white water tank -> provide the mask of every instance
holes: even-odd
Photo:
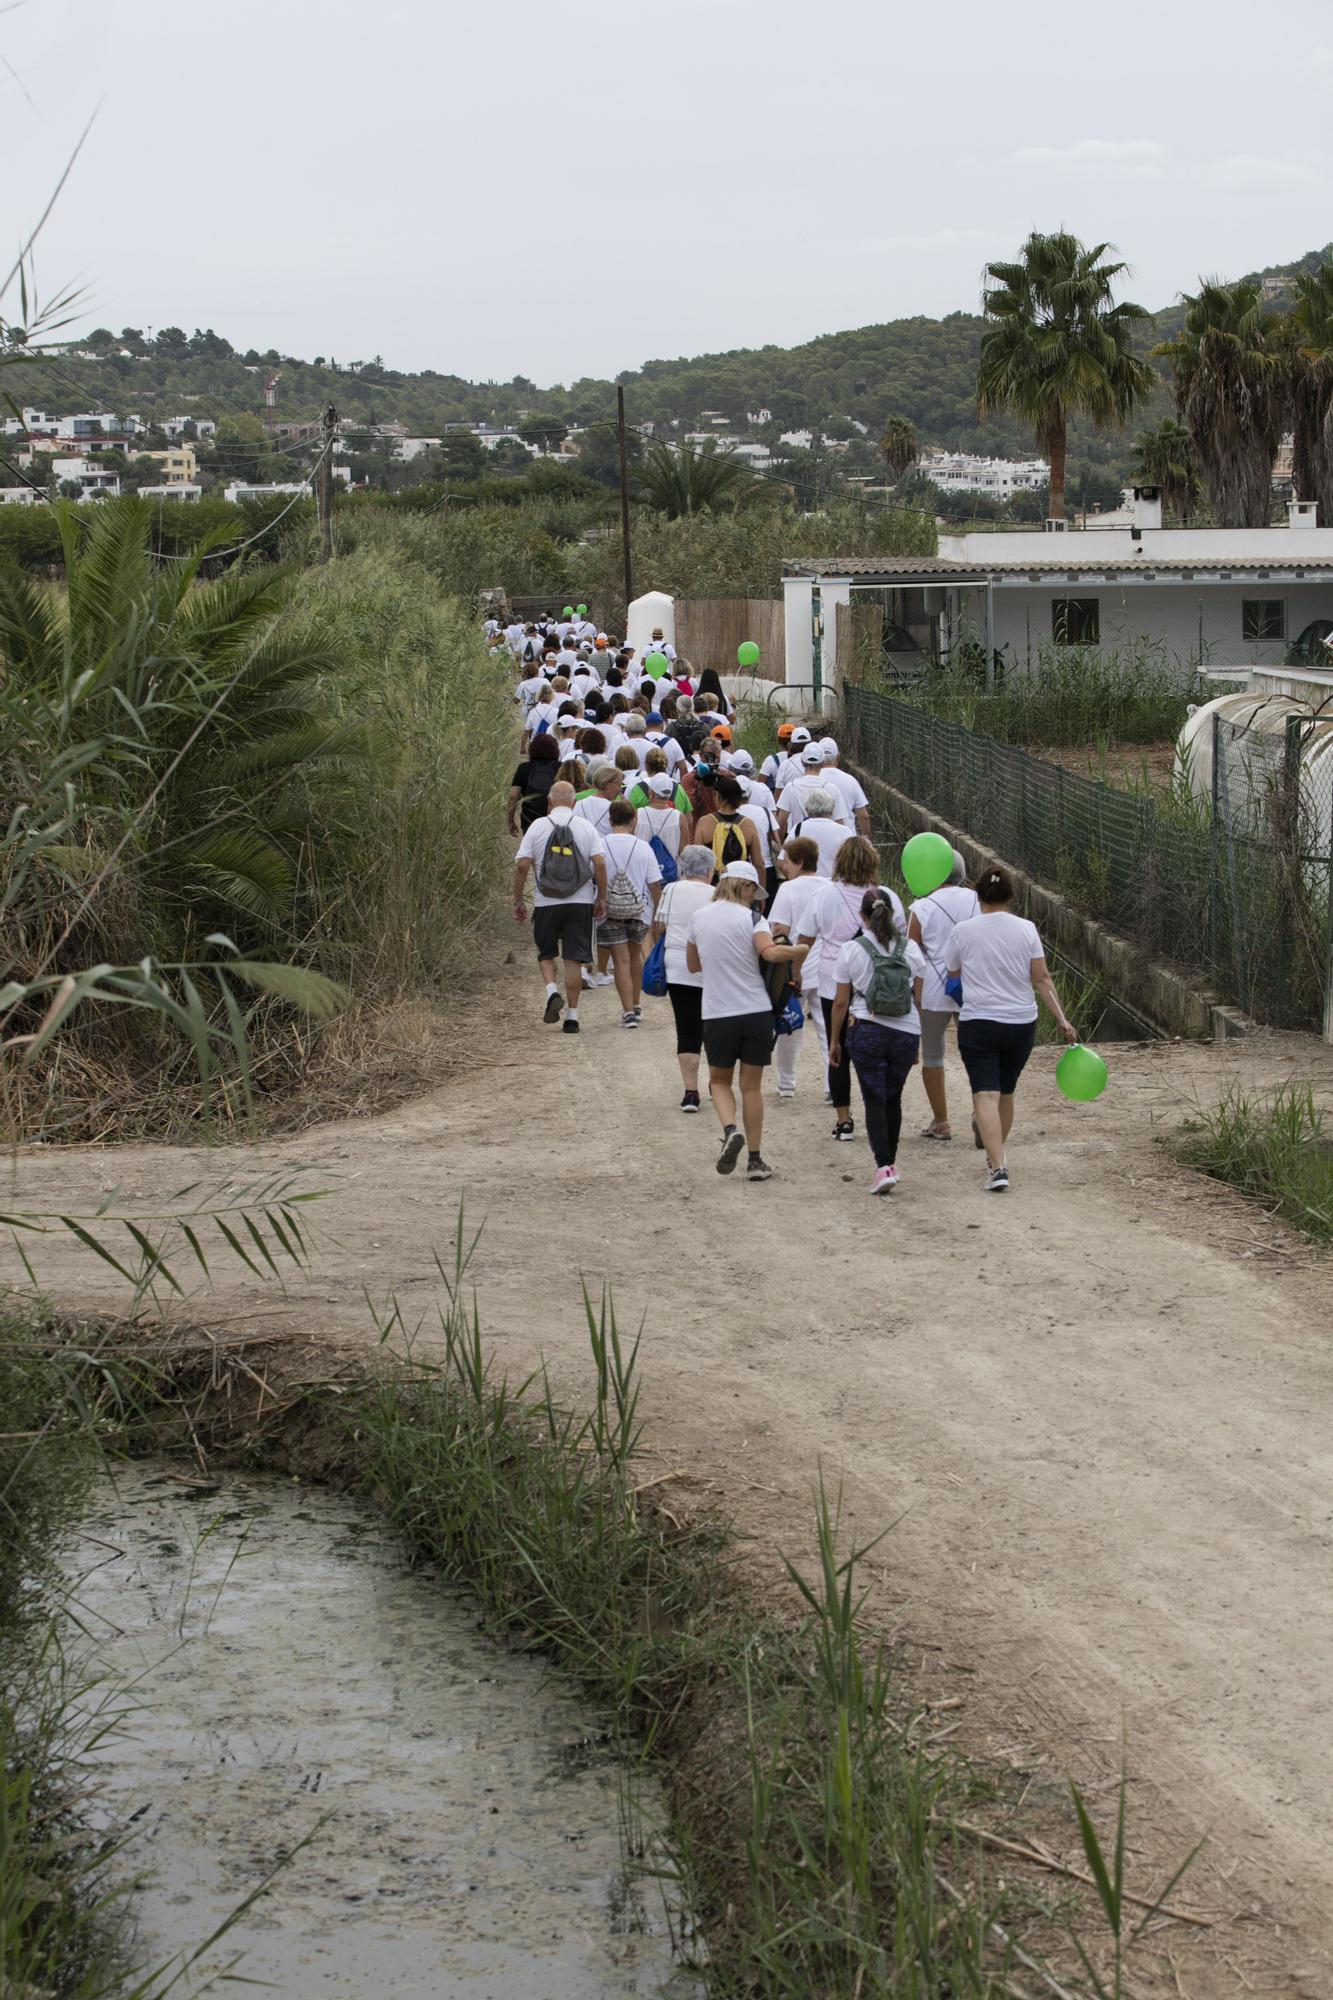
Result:
[[[1300,768],[1301,846],[1307,856],[1325,857],[1333,853],[1333,716],[1317,718],[1310,705],[1288,695],[1251,692],[1223,696],[1198,707],[1187,719],[1176,741],[1175,774],[1191,793],[1210,804],[1213,796],[1214,716],[1227,725],[1227,757],[1224,772],[1226,818],[1233,828],[1247,819],[1261,838],[1271,838],[1275,788],[1283,779],[1287,720],[1294,715],[1311,719],[1313,728],[1303,731]],[[1327,894],[1327,870],[1321,867],[1306,870],[1314,895]]]
[[[637,659],[641,661],[646,653],[651,650],[651,640],[654,629],[660,627],[665,640],[675,646],[675,624],[674,599],[664,592],[650,591],[638,597],[628,606],[625,639],[626,644],[635,648]]]

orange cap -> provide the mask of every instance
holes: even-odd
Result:
[[[714,727],[711,733],[713,737],[729,744],[732,740],[732,732],[728,724],[722,723]]]
[[[778,742],[784,742],[790,739],[795,727],[794,723],[788,721],[780,725],[777,731]]]

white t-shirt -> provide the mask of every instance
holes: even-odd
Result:
[[[578,663],[579,654],[566,642],[556,655],[556,662],[557,670],[564,673],[570,672]]]
[[[852,988],[849,1011],[853,1018],[873,1022],[888,1029],[914,1035],[920,1034],[920,1018],[914,1002],[905,1014],[898,1016],[877,1015],[870,1011],[864,998],[874,972],[874,965],[869,953],[857,937],[842,945],[838,953],[835,970],[836,985],[849,984]],[[924,974],[925,960],[918,946],[909,940],[906,945],[906,956],[913,982]],[[878,949],[877,941],[871,938],[871,945]]]
[[[943,982],[949,941],[956,925],[980,914],[980,903],[975,891],[962,885],[946,885],[927,896],[915,899],[910,914],[917,919],[927,964],[923,983],[922,1006],[926,1011],[958,1013],[958,1006],[945,992]]]
[[[606,746],[605,755],[607,759],[613,762],[618,749],[629,740],[622,728],[615,721],[605,720],[599,727]]]
[[[661,748],[666,756],[668,773],[674,775],[678,768],[685,760],[679,744],[675,739],[660,732],[650,731],[643,740],[647,746]]]
[[[832,1000],[836,993],[838,948],[861,930],[861,905],[867,890],[863,886],[829,882],[821,884],[818,894],[812,899],[802,923],[801,937],[818,937],[821,945],[818,982],[820,997]],[[890,890],[888,894],[896,926],[905,934],[906,922],[901,900]]]
[[[944,960],[947,971],[961,973],[964,995],[959,1021],[986,1020],[1017,1024],[1035,1021],[1038,1010],[1031,979],[1031,962],[1045,957],[1038,930],[1030,921],[1002,909],[958,923],[951,935]]]
[[[771,1012],[771,1004],[755,942],[771,935],[767,921],[761,916],[756,924],[749,909],[732,902],[711,901],[691,918],[686,940],[695,944],[702,967],[702,1018],[708,1020]]]
[[[768,790],[767,786],[751,784],[741,809],[743,816],[749,819],[757,834],[761,853],[763,869],[767,870],[772,864],[772,847],[776,837],[776,823],[766,804]]]
[[[556,825],[570,825],[576,845],[591,862],[605,853],[604,844],[595,829],[568,807],[560,807],[534,822],[521,839],[516,854],[518,860],[527,859],[533,863],[534,907],[544,907],[563,902],[576,905],[595,903],[598,891],[595,876],[568,898],[555,898],[542,893],[539,881],[542,859]]]
[[[605,852],[608,892],[613,878],[619,872],[623,872],[638,890],[645,922],[651,920],[652,912],[651,884],[661,882],[661,867],[650,846],[638,838],[636,833],[622,830],[613,830],[604,835],[603,844]]]
[[[515,700],[521,704],[525,719],[535,703],[542,688],[546,683],[544,677],[539,675],[529,675],[518,684],[515,691]]]
[[[853,830],[853,817],[851,809],[837,786],[831,783],[827,775],[816,773],[801,778],[786,786],[778,796],[779,809],[787,814],[788,833],[793,833],[800,830],[809,799],[821,790],[828,793],[837,801],[837,809],[833,816],[849,830]]]
[[[835,766],[825,765],[822,775],[826,785],[831,785],[844,801],[854,822],[855,811],[868,807],[868,796],[854,775]]]
[[[679,857],[683,825],[681,815],[672,804],[663,807],[645,806],[639,810],[635,833],[642,842],[649,842],[655,835],[673,858]]]
[[[651,652],[661,652],[671,663],[677,659],[677,651],[671,643],[659,638],[653,638],[644,649],[644,657]]]
[[[609,831],[609,816],[612,800],[594,792],[590,796],[578,800],[573,810],[576,817],[590,825],[598,835],[604,838]]]
[[[788,753],[781,755],[776,773],[770,780],[771,786],[780,802],[783,790],[789,785],[805,775],[807,769],[799,752],[794,756]]]
[[[554,729],[558,714],[558,705],[556,701],[544,702],[533,702],[528,711],[526,721],[527,726],[534,735],[539,731],[542,722],[545,721],[548,729]]]
[[[819,853],[817,875],[826,880],[831,879],[837,856],[846,840],[851,837],[851,829],[841,821],[825,817],[804,819],[799,828],[799,837],[813,841]]]
[[[802,874],[781,881],[767,914],[771,926],[786,925],[788,940],[794,942],[806,931],[805,918],[814,897],[823,884],[819,874],[809,875]],[[804,990],[813,991],[819,964],[820,946],[817,941],[810,948],[800,970],[801,983]]]
[[[665,925],[665,959],[668,984],[686,985],[697,988],[703,985],[703,975],[691,973],[686,965],[686,950],[690,925],[695,915],[713,900],[712,884],[698,881],[679,880],[665,888],[658,905],[657,920]]]
[[[600,685],[600,678],[594,666],[589,661],[582,661],[575,667],[571,680],[571,691],[577,694],[581,700],[591,688]]]

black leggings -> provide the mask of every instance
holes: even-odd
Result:
[[[895,1164],[902,1123],[902,1090],[919,1053],[919,1037],[871,1022],[849,1019],[844,1030],[847,1053],[857,1072],[863,1101],[866,1134],[877,1168]]]
[[[845,1048],[841,1063],[836,1066],[830,1062],[827,1068],[827,1088],[835,1109],[841,1119],[850,1113],[852,1082],[852,1069]],[[828,1038],[831,1044],[832,1039],[833,999],[821,996],[820,1002]],[[844,1027],[849,1027],[851,1023],[849,1014]]]

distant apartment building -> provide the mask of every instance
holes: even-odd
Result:
[[[802,428],[784,432],[780,434],[780,443],[794,449],[811,449],[813,442],[813,432],[809,429]]]
[[[169,500],[184,503],[197,503],[202,497],[202,487],[196,483],[174,483],[138,487],[138,494],[141,499],[162,501]]]
[[[176,444],[164,450],[148,452],[141,455],[154,461],[162,467],[162,484],[168,486],[181,486],[194,484],[197,476],[197,456],[191,443]]]
[[[223,496],[228,503],[261,500],[280,495],[292,495],[310,492],[309,482],[254,483],[237,481],[225,486]]]
[[[215,435],[217,426],[215,420],[182,415],[178,415],[164,421],[160,427],[164,434],[174,442],[185,436],[188,428],[192,425],[196,437],[200,439],[210,439]]]
[[[397,439],[394,455],[397,459],[409,461],[418,457],[427,451],[438,448],[443,440],[439,437],[421,437],[405,436]]]
[[[1049,484],[1050,464],[1038,458],[1017,461],[935,451],[924,454],[919,462],[919,469],[930,481],[946,492],[978,494],[998,500],[1006,500],[1017,492],[1036,491]]]
[[[109,497],[119,497],[121,490],[120,478],[116,473],[97,464],[95,460],[81,457],[54,457],[51,464],[51,472],[58,486],[75,483],[80,489],[79,498],[88,499],[103,494]]]

